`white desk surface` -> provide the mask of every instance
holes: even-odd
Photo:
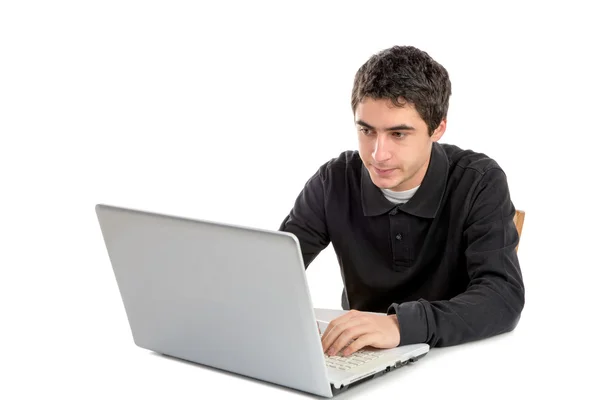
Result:
[[[121,321],[121,327],[105,329],[100,325],[81,329],[97,329],[96,338],[103,337],[104,341],[89,343],[75,332],[62,332],[62,346],[45,343],[46,356],[42,357],[22,357],[5,371],[3,379],[13,393],[9,398],[27,398],[57,395],[62,398],[175,399],[251,398],[270,399],[297,399],[318,397],[225,372],[159,355],[137,347],[128,336],[127,321]],[[558,359],[556,349],[549,348],[530,335],[526,320],[514,332],[478,342],[447,348],[433,348],[427,356],[415,363],[353,388],[337,397],[341,399],[360,398],[391,399],[504,399],[539,398],[546,395],[559,398],[586,399],[599,398],[592,394],[591,384],[597,377],[597,367],[581,368],[582,363],[572,362],[568,355],[563,361]],[[576,358],[579,351],[586,351],[574,345],[563,348]],[[317,309],[319,318],[326,318],[336,312]]]

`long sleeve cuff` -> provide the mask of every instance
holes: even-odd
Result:
[[[387,314],[390,315],[395,313],[399,322],[400,332],[400,345],[406,345],[420,343],[425,343],[427,336],[427,320],[425,311],[423,305],[417,301],[405,302],[407,303],[398,304],[394,303],[388,307]]]

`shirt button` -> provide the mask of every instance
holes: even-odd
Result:
[[[397,234],[396,237],[397,240],[402,240],[402,235],[401,234]]]

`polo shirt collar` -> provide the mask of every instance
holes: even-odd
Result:
[[[389,212],[396,207],[400,210],[418,217],[429,218],[434,218],[442,201],[446,186],[449,167],[449,161],[444,151],[439,143],[433,142],[429,166],[422,182],[419,188],[411,199],[406,203],[401,205],[397,205],[387,200],[381,190],[372,181],[368,171],[364,164],[361,167],[361,197],[364,216],[374,216],[383,214]]]

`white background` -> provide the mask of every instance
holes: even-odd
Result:
[[[516,331],[484,342],[433,351],[422,362],[357,389],[348,398],[370,395],[388,398],[410,396],[474,399],[553,395],[593,399],[597,394],[598,224],[596,206],[599,82],[597,15],[586,2],[431,2],[264,2],[122,1],[5,1],[0,4],[0,244],[1,370],[0,399],[48,396],[66,398],[212,398],[226,393],[232,397],[299,398],[299,393],[208,369],[164,359],[134,346],[93,208],[100,202],[276,230],[309,176],[325,161],[357,146],[349,100],[355,71],[374,53],[396,44],[414,45],[428,52],[448,69],[453,86],[447,131],[442,141],[483,152],[496,159],[507,173],[515,206],[527,212],[519,254],[526,287],[526,305]],[[334,252],[328,247],[306,271],[315,307],[339,308],[341,282]]]

